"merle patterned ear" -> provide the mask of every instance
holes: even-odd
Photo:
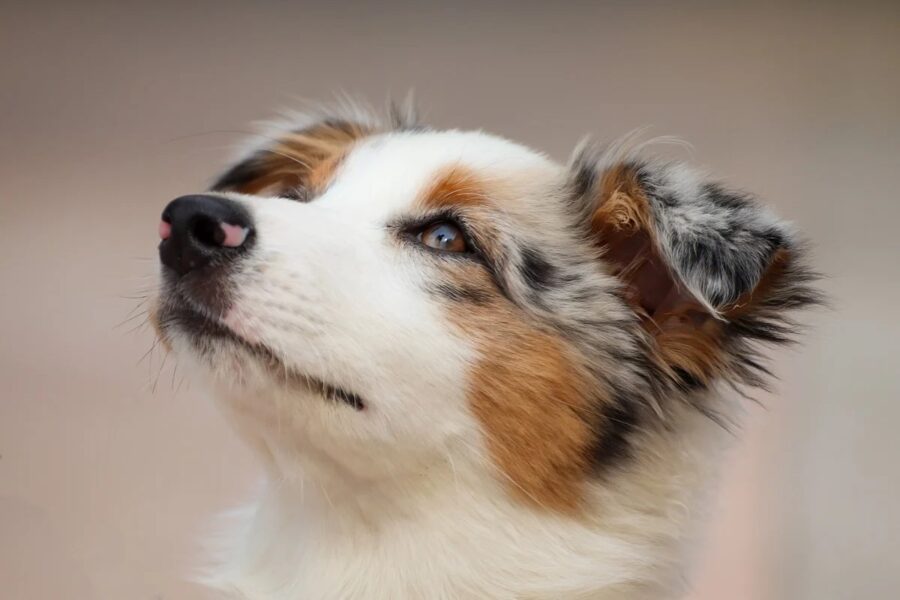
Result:
[[[820,300],[809,284],[816,276],[802,265],[802,247],[789,226],[746,195],[728,190],[683,165],[624,160],[610,163],[583,153],[573,164],[573,181],[579,195],[585,198],[593,238],[602,249],[608,269],[622,281],[624,294],[655,342],[659,357],[671,370],[692,381],[706,381],[716,375],[730,373],[759,386],[761,367],[748,343],[757,340],[780,342],[790,339],[794,326],[785,312]]]
[[[263,136],[263,143],[248,156],[231,167],[212,184],[211,189],[215,191],[230,191],[252,195],[288,197],[303,200],[320,191],[327,183],[338,163],[354,142],[373,133],[374,126],[348,120],[336,119],[325,119],[317,123],[295,130],[287,128],[284,132],[269,136]]]

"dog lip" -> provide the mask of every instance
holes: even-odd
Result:
[[[171,307],[171,315],[165,319],[175,323],[194,336],[225,339],[244,348],[267,367],[272,375],[291,385],[298,385],[330,400],[341,402],[359,411],[365,410],[366,404],[362,397],[355,393],[312,376],[300,372],[289,366],[272,350],[263,343],[256,341],[251,342],[216,320],[209,318],[186,306]]]
[[[348,405],[358,411],[365,410],[365,403],[359,395],[339,387],[328,384],[316,378],[304,375],[296,374],[293,376],[303,378],[303,383],[309,388],[321,395],[331,400],[338,400]]]
[[[232,288],[227,270],[219,269],[213,264],[180,276],[173,268],[161,263],[161,278],[163,286],[163,291],[162,295],[170,297],[175,309],[181,311],[181,306],[202,307],[202,315],[200,308],[192,308],[190,312],[195,313],[194,317],[205,320],[208,324],[220,325],[213,317],[205,317],[205,315],[212,315],[217,318],[226,313],[231,303]]]

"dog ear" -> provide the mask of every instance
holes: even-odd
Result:
[[[594,241],[602,250],[608,269],[621,281],[625,299],[635,311],[649,335],[658,360],[680,385],[705,385],[716,376],[729,375],[751,385],[764,385],[765,368],[760,364],[752,341],[789,342],[796,326],[785,314],[789,311],[821,300],[810,284],[817,277],[802,265],[802,248],[791,228],[745,194],[728,190],[681,164],[661,164],[633,159],[610,160],[590,151],[583,151],[575,156],[571,171],[572,185]]]
[[[212,184],[211,191],[229,191],[253,195],[286,197],[304,200],[324,189],[343,157],[354,142],[373,133],[375,127],[365,123],[333,118],[326,119],[301,129],[287,129],[281,133],[265,137],[265,142],[246,157],[231,167]]]

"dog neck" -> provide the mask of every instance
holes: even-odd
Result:
[[[586,514],[564,515],[522,502],[500,479],[439,460],[394,478],[368,478],[349,471],[311,449],[287,448],[273,441],[271,430],[263,437],[251,434],[246,419],[237,419],[238,428],[263,457],[268,471],[265,486],[256,505],[243,511],[227,543],[229,556],[205,583],[252,600],[303,600],[416,598],[603,599],[631,600],[675,597],[682,584],[688,547],[696,528],[696,512],[685,507],[702,506],[712,473],[705,467],[711,440],[723,438],[722,430],[694,412],[685,411],[678,438],[657,432],[647,438],[656,446],[640,453],[643,458],[589,488]]]

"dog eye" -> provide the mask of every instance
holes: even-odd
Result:
[[[463,233],[457,225],[447,221],[442,221],[430,225],[426,227],[418,234],[417,239],[424,245],[437,250],[454,253],[462,253],[468,251],[468,247]]]

